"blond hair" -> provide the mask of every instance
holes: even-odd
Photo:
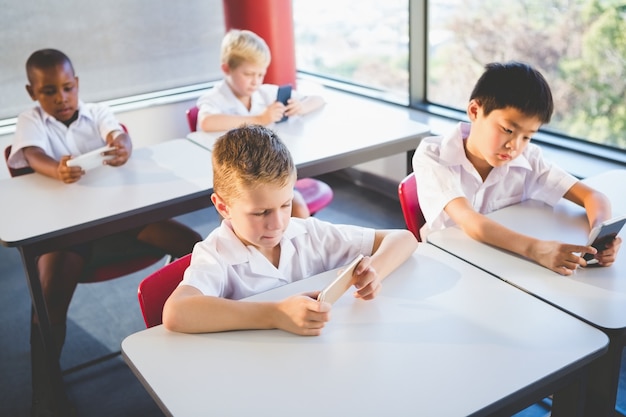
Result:
[[[223,39],[221,47],[221,58],[222,64],[226,64],[231,69],[235,69],[243,63],[251,63],[267,67],[270,64],[271,58],[270,50],[266,42],[258,35],[248,30],[241,30],[233,29],[228,32]]]
[[[257,185],[270,184],[282,187],[292,180],[295,182],[296,175],[296,168],[291,155],[285,144],[280,139],[275,132],[261,125],[246,125],[229,131],[216,140],[212,152],[213,174],[213,182],[214,192],[228,203],[239,197],[244,189],[254,189]]]

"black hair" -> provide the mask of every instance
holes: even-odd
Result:
[[[553,100],[551,90],[547,82],[541,73],[529,65],[521,62],[512,61],[507,63],[490,63],[485,66],[485,71],[477,82],[470,96],[470,101],[476,99],[482,107],[485,116],[494,110],[512,107],[529,116],[537,116],[543,124],[550,122],[553,111]]]
[[[31,76],[33,69],[45,69],[61,65],[68,64],[74,74],[74,69],[69,57],[59,50],[53,49],[42,49],[36,51],[31,54],[26,63],[26,71],[29,82],[32,83]]]

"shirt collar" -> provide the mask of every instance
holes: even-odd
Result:
[[[92,121],[94,120],[90,113],[85,110],[85,103],[79,100],[78,103],[78,116],[75,122],[82,118],[85,118]],[[58,123],[62,123],[54,117],[46,112],[44,110],[38,103],[37,105],[42,115],[44,122],[54,121]]]
[[[230,265],[236,265],[246,263],[250,263],[250,270],[255,273],[265,276],[276,276],[282,278],[280,273],[256,248],[244,245],[235,234],[229,221],[225,219],[219,229],[216,244],[217,251],[226,263]],[[306,228],[296,219],[292,218],[280,242],[281,250],[281,256],[279,264],[281,270],[285,262],[292,257],[296,250],[292,240],[297,237],[307,233]],[[260,261],[262,257],[264,262]]]

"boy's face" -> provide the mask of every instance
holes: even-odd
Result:
[[[226,81],[237,98],[246,98],[251,96],[262,84],[266,73],[267,67],[259,64],[245,62],[237,67],[232,69],[226,64],[222,64],[222,69],[226,76]]]
[[[215,206],[223,217],[229,220],[236,235],[244,244],[254,246],[262,253],[267,254],[278,245],[290,221],[293,196],[293,188],[296,182],[294,178],[283,187],[272,184],[262,184],[253,189],[246,188],[242,190],[241,195],[227,204],[214,193],[213,197]]]
[[[468,114],[472,124],[470,134],[466,142],[466,153],[468,158],[477,169],[502,166],[520,155],[541,126],[541,120],[535,116],[530,117],[511,107],[494,110],[485,117],[482,106],[476,100],[472,100],[468,106]]]
[[[78,106],[78,77],[75,76],[70,65],[66,63],[53,67],[44,69],[36,68],[32,69],[30,75],[31,84],[26,86],[27,91],[32,99],[39,102],[43,110],[61,122],[65,122],[71,119],[77,110]]]

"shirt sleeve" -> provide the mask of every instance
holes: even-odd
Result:
[[[24,148],[33,146],[41,148],[47,155],[52,153],[45,128],[43,119],[38,114],[36,108],[22,113],[18,117],[15,134],[13,140],[11,153],[7,162],[11,168],[20,168],[30,166],[24,157],[23,150]]]

